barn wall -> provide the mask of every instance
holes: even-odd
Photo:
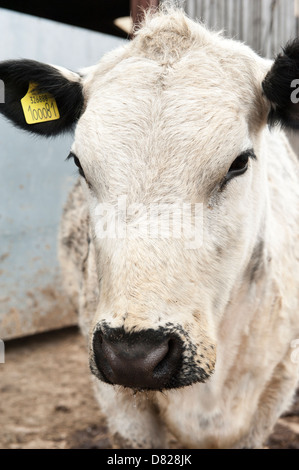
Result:
[[[72,140],[71,135],[48,140],[31,136],[15,128],[0,116],[0,309],[0,338],[6,339],[30,334],[76,323],[78,318],[68,304],[62,292],[57,256],[57,232],[62,209],[68,192],[76,177],[75,166],[70,162],[65,162]],[[15,58],[28,58],[64,66],[74,70],[96,63],[105,52],[122,44],[123,40],[83,29],[0,9],[0,41],[1,45],[0,60]]]
[[[299,13],[299,5],[297,0],[186,0],[185,5],[185,10],[192,18],[196,18],[202,20],[210,27],[216,30],[223,30],[227,36],[235,38],[245,42],[249,45],[262,56],[272,58],[290,38],[297,36],[298,30],[298,18],[294,15]]]

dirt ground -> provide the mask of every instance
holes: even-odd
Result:
[[[6,343],[5,363],[0,365],[0,449],[107,449],[112,448],[106,424],[93,395],[84,339],[75,327],[12,341]],[[268,448],[299,449],[299,394],[291,411],[280,419],[268,443]],[[173,447],[180,447],[175,442]]]

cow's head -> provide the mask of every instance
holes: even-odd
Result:
[[[291,82],[298,73],[299,44],[295,42],[289,45],[273,64],[260,58],[244,45],[221,37],[186,19],[181,12],[166,16],[158,15],[148,21],[132,42],[109,54],[97,65],[78,74],[56,67],[27,60],[2,62],[0,66],[0,77],[5,83],[5,104],[0,105],[0,111],[22,129],[48,136],[65,131],[76,125],[75,137],[70,156],[78,168],[88,203],[96,260],[100,298],[91,327],[91,368],[101,380],[138,389],[160,389],[175,388],[206,380],[214,371],[219,327],[228,305],[242,288],[246,290],[262,270],[264,225],[267,206],[267,157],[263,139],[267,118],[292,127],[298,127],[298,108],[291,100]],[[52,120],[45,117],[32,124],[26,122],[21,102],[30,85],[38,90],[38,97],[50,93],[54,98],[61,117]]]

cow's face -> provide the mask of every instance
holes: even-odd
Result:
[[[33,80],[57,97],[58,108],[67,95],[73,107],[62,127],[78,120],[71,156],[78,167],[89,206],[92,239],[95,249],[100,298],[91,327],[91,369],[101,380],[138,389],[158,389],[175,388],[206,380],[214,370],[219,326],[229,302],[252,281],[263,258],[262,241],[259,237],[267,202],[266,185],[266,153],[263,147],[263,130],[270,104],[263,95],[262,84],[268,65],[244,46],[218,37],[182,18],[170,18],[158,34],[149,34],[148,25],[132,43],[87,72],[83,78],[52,69],[52,82],[26,71],[26,80]],[[36,132],[51,134],[59,132],[59,121],[36,124]],[[14,96],[2,111],[20,126],[27,127],[11,111]],[[264,81],[265,93],[273,81],[273,68]],[[13,78],[9,87],[21,94],[19,80]],[[4,80],[9,80],[9,67],[7,63],[1,67]],[[183,24],[185,29],[183,37],[178,36]],[[61,82],[55,91],[54,81]],[[42,70],[43,78],[48,70]]]
[[[93,237],[97,255],[97,266],[100,283],[100,300],[93,324],[94,369],[110,380],[136,385],[154,387],[163,379],[162,386],[180,386],[208,378],[215,366],[218,325],[234,288],[244,280],[245,273],[255,246],[264,208],[264,199],[259,189],[263,183],[258,126],[251,128],[257,100],[253,90],[245,83],[252,105],[244,105],[245,90],[236,93],[238,75],[234,84],[221,63],[203,50],[180,60],[170,68],[141,57],[123,59],[103,77],[95,77],[88,88],[89,100],[77,127],[72,153],[79,161],[84,175],[82,179],[89,202]],[[165,374],[152,379],[163,364]],[[128,366],[135,374],[127,383]],[[145,379],[141,376],[144,366],[149,370]]]

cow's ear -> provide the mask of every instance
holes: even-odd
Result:
[[[4,99],[0,101],[0,112],[13,122],[17,126],[28,131],[46,136],[55,135],[70,130],[79,118],[82,112],[84,101],[80,76],[68,70],[31,60],[10,61],[0,62],[0,78],[4,87]]]
[[[264,94],[270,102],[270,111],[268,117],[268,121],[269,125],[279,124],[284,127],[294,129],[299,129],[299,41],[299,37],[293,41],[288,43],[280,54],[275,59],[271,68],[263,81],[262,85]]]

